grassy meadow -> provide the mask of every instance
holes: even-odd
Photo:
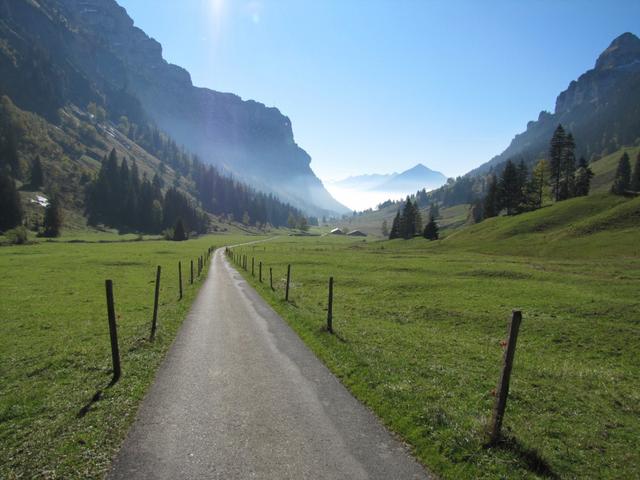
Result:
[[[0,248],[0,358],[0,479],[31,478],[61,479],[74,478],[99,478],[103,476],[134,418],[139,403],[153,379],[157,368],[187,313],[204,275],[190,287],[188,280],[188,261],[204,253],[209,246],[221,246],[257,238],[237,235],[202,237],[184,242],[171,242],[160,240],[138,241],[109,234],[79,232],[58,241]],[[114,386],[108,387],[111,377],[111,359],[105,297],[104,279],[113,279],[123,377]],[[156,342],[148,342],[153,303],[156,265],[163,266]],[[177,261],[183,262],[184,299],[178,302]]]
[[[418,458],[443,478],[640,478],[640,318],[640,247],[638,243],[640,201],[603,196],[566,202],[518,217],[493,219],[437,243],[422,239],[385,241],[334,237],[290,237],[234,250],[264,263],[264,283],[260,284],[249,269],[244,275],[349,389],[410,444]],[[490,418],[503,352],[500,342],[505,339],[511,309],[522,309],[523,315],[501,445],[490,449],[484,446],[486,426]],[[335,277],[334,337],[325,332],[328,276]],[[287,263],[292,265],[290,303],[283,302]],[[274,292],[268,286],[269,266],[274,269]],[[586,215],[579,221],[573,216],[577,211]],[[514,229],[526,238],[511,237]],[[583,211],[597,204],[588,215]]]

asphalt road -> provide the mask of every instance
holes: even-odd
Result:
[[[383,428],[375,416],[358,402],[310,351],[284,321],[259,296],[228,263],[220,248],[212,258],[212,266],[193,306],[140,408],[136,419],[106,478],[113,479],[224,479],[425,479],[431,477],[408,454],[406,448]]]

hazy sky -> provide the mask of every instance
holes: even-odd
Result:
[[[598,54],[617,36],[626,31],[639,32],[640,1],[516,0],[509,1],[311,0],[119,0],[139,27],[163,44],[165,59],[189,70],[196,85],[233,93],[276,107],[291,118],[296,141],[312,156],[312,168],[325,181],[355,174],[400,171],[420,162],[449,176],[462,174],[504,150],[513,136],[524,129],[528,120],[536,119],[541,109],[553,110],[556,95],[580,74],[592,67]]]

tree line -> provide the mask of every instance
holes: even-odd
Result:
[[[504,211],[508,216],[534,210],[543,206],[547,189],[551,190],[552,197],[556,202],[589,194],[593,173],[583,156],[578,162],[575,157],[575,142],[571,133],[567,133],[560,124],[555,131],[550,142],[549,159],[540,160],[531,171],[523,160],[516,164],[513,160],[508,160],[499,175],[493,173],[488,176],[486,194],[482,200],[473,203],[471,213],[475,221],[497,216]]]
[[[439,215],[438,204],[432,204],[430,209],[429,220],[423,229],[422,217],[417,199],[413,201],[409,195],[405,201],[403,207],[397,211],[396,215],[393,220],[391,228],[388,234],[389,239],[394,239],[398,238],[409,239],[421,235],[430,240],[437,240],[439,236],[436,219]],[[387,227],[386,220],[383,224],[383,234],[386,234]]]
[[[631,169],[630,159],[628,153],[624,152],[619,161],[611,189],[611,193],[618,195],[637,194],[640,190],[640,151],[638,154],[633,171]]]
[[[86,196],[86,214],[91,225],[103,224],[126,230],[158,233],[165,229],[174,227],[179,218],[185,223],[187,231],[206,232],[209,224],[209,218],[202,212],[183,194],[174,187],[170,187],[163,195],[163,179],[156,173],[151,181],[144,173],[141,178],[136,163],[133,159],[131,166],[125,157],[119,164],[116,150],[112,149],[109,155],[104,157],[97,177],[87,185]]]

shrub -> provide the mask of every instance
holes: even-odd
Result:
[[[20,226],[13,229],[6,231],[5,235],[7,239],[10,244],[20,245],[28,243],[28,230],[24,226]]]

